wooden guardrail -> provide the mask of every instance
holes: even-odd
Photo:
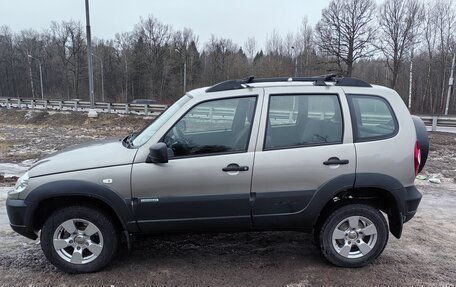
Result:
[[[0,98],[0,107],[13,108],[17,108],[21,109],[26,108],[33,109],[37,109],[69,111],[88,111],[90,108],[90,102],[86,101],[72,100],[68,101],[64,100],[28,99],[6,98]],[[94,108],[98,112],[116,113],[135,114],[139,114],[149,116],[157,116],[167,108],[167,105],[151,104],[140,104],[122,103],[100,102],[95,102]]]

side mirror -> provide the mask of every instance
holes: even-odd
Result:
[[[167,163],[168,161],[168,149],[165,143],[161,142],[160,142],[153,145],[149,148],[149,154],[146,160],[146,163]]]

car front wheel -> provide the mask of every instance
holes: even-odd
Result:
[[[104,213],[92,207],[80,206],[72,206],[55,211],[46,221],[43,226],[40,239],[43,252],[49,261],[58,268],[69,273],[85,273],[98,271],[107,265],[114,257],[118,249],[119,237],[118,230],[109,217]]]
[[[345,267],[360,267],[369,263],[379,256],[383,251],[386,245],[388,238],[388,227],[385,218],[378,209],[364,204],[350,204],[339,208],[329,215],[320,229],[320,250],[327,260],[338,266]]]

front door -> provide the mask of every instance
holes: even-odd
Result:
[[[253,165],[255,140],[258,127],[254,128],[258,123],[259,112],[256,106],[262,98],[261,93],[251,93],[228,98],[219,98],[197,103],[186,113],[165,133],[161,140],[169,147],[169,162],[164,164],[134,163],[132,171],[132,194],[138,203],[135,212],[140,227],[144,232],[161,231],[208,230],[249,229],[251,224],[249,199]]]

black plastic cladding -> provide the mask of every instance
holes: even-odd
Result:
[[[312,77],[293,77],[261,78],[255,79],[254,76],[251,76],[246,79],[242,80],[238,79],[221,82],[207,89],[206,92],[214,92],[241,89],[248,87],[248,84],[253,83],[278,82],[314,82],[314,85],[321,86],[327,85],[324,82],[335,82],[336,87],[337,86],[368,87],[372,87],[370,84],[362,80],[356,78],[346,77],[342,77],[338,78],[336,74],[331,74],[327,75],[324,75]]]

